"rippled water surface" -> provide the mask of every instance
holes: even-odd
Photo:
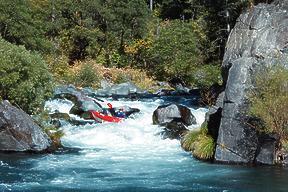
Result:
[[[147,100],[145,101],[123,101],[111,102],[115,106],[126,105],[139,108],[142,112],[118,124],[108,123],[79,126],[64,125],[65,135],[62,140],[66,148],[62,151],[52,154],[45,155],[1,154],[0,159],[0,191],[125,191],[207,191],[288,191],[288,170],[284,168],[258,167],[251,167],[218,165],[200,162],[192,158],[190,154],[183,151],[177,140],[162,140],[159,134],[162,129],[152,124],[152,114],[159,104],[163,104],[164,100]],[[71,105],[70,101],[56,101],[46,102],[46,106],[52,110],[69,111]],[[191,108],[192,112],[196,117],[198,125],[188,127],[192,129],[197,127],[203,122],[206,109],[202,108],[195,109]]]

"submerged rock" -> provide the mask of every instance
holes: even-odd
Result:
[[[215,156],[215,160],[219,162],[234,163],[255,163],[255,158],[257,163],[273,164],[275,145],[272,141],[262,143],[255,129],[247,123],[250,117],[248,116],[249,104],[248,97],[250,90],[254,87],[255,75],[262,69],[268,66],[280,64],[288,67],[288,52],[286,51],[288,47],[288,22],[287,18],[288,14],[287,10],[288,4],[286,0],[279,0],[271,4],[260,4],[248,10],[239,17],[237,22],[229,37],[226,47],[226,51],[223,62],[222,68],[225,91],[223,105],[223,109],[221,113],[221,122],[219,127],[219,131]]]
[[[20,152],[25,151],[38,152],[43,151],[47,149],[51,146],[51,142],[49,138],[36,123],[34,123],[30,116],[20,109],[13,106],[7,101],[2,101],[0,105],[0,151],[7,151]]]
[[[165,128],[164,129],[161,134],[163,139],[168,139],[166,138],[173,139],[180,139],[189,131],[185,125],[181,122],[173,121],[168,123],[167,123]]]

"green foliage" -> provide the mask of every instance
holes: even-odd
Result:
[[[200,134],[200,130],[195,131],[193,130],[191,131],[189,131],[182,140],[181,143],[182,148],[187,151],[193,151],[194,149],[194,144],[197,139],[201,133]]]
[[[208,134],[207,125],[204,123],[199,130],[194,131],[194,130],[188,132],[184,137],[181,142],[181,147],[187,151],[191,151],[194,157],[200,159],[205,160],[209,160],[213,158],[216,145],[216,144],[213,138],[209,135]]]
[[[255,88],[250,95],[251,106],[250,111],[251,114],[261,119],[264,123],[264,127],[260,126],[256,126],[257,129],[266,133],[275,133],[279,134],[281,138],[287,138],[288,134],[288,70],[281,66],[275,66],[263,70],[257,75],[255,83]]]
[[[0,39],[0,83],[0,94],[3,99],[8,100],[12,103],[17,105],[30,114],[39,110],[39,108],[44,101],[46,99],[50,96],[52,89],[53,84],[52,82],[52,78],[43,59],[37,54],[27,51],[24,47],[13,45],[9,43],[2,39]]]
[[[50,52],[52,49],[52,45],[50,41],[45,38],[45,24],[38,19],[38,17],[33,16],[37,13],[32,9],[31,9],[29,1],[25,0],[16,0],[10,1],[0,0],[0,33],[3,38],[8,41],[20,45],[24,45],[27,49],[32,50],[37,50],[43,52]]]
[[[148,56],[149,68],[153,75],[159,80],[168,81],[172,79],[179,79],[188,84],[201,87],[206,87],[211,85],[216,82],[219,82],[220,76],[220,68],[216,65],[204,65],[204,61],[206,57],[205,52],[210,52],[210,50],[204,50],[204,45],[207,40],[201,24],[198,22],[185,22],[176,20],[174,21],[166,21],[162,23],[159,36],[155,37],[155,41],[152,43],[152,47],[148,51]]]
[[[185,80],[189,79],[193,70],[197,65],[201,65],[203,58],[201,58],[201,51],[197,45],[197,41],[196,34],[193,32],[191,24],[180,21],[172,21],[170,22],[164,22],[162,25],[161,32],[159,36],[155,41],[150,51],[151,64],[155,75],[159,80],[168,80],[174,78],[179,78]]]
[[[194,142],[193,155],[193,156],[199,159],[203,159],[205,160],[212,159],[214,155],[215,147],[215,143],[212,137],[208,135],[201,134],[196,138],[198,139]]]
[[[193,84],[199,87],[203,88],[207,88],[211,87],[214,83],[218,83],[221,84],[221,79],[222,81],[221,74],[220,65],[217,65],[211,64],[209,65],[204,65],[196,69],[194,73],[192,74],[191,75]]]

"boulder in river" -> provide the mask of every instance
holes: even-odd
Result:
[[[177,139],[181,138],[188,130],[186,126],[193,125],[191,124],[196,124],[196,119],[191,112],[190,109],[185,106],[181,105],[173,104],[167,104],[169,105],[164,105],[160,106],[154,111],[153,116],[153,124],[157,124],[161,126],[165,126],[165,128],[162,133],[162,137],[164,138]]]
[[[167,105],[163,105],[158,107],[153,113],[153,124],[165,125],[173,121],[181,122],[185,125],[188,126],[194,124],[196,124],[196,119],[193,115],[188,107],[182,105],[174,104],[169,104]]]
[[[46,133],[44,133],[40,127],[35,123],[33,121],[30,116],[20,109],[13,106],[7,101],[2,101],[0,104],[0,151],[6,151],[21,152],[25,151],[34,152],[39,152],[43,151],[47,149],[51,146],[51,141]]]

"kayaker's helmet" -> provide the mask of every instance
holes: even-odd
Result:
[[[107,105],[110,109],[113,108],[111,103],[107,103]]]

